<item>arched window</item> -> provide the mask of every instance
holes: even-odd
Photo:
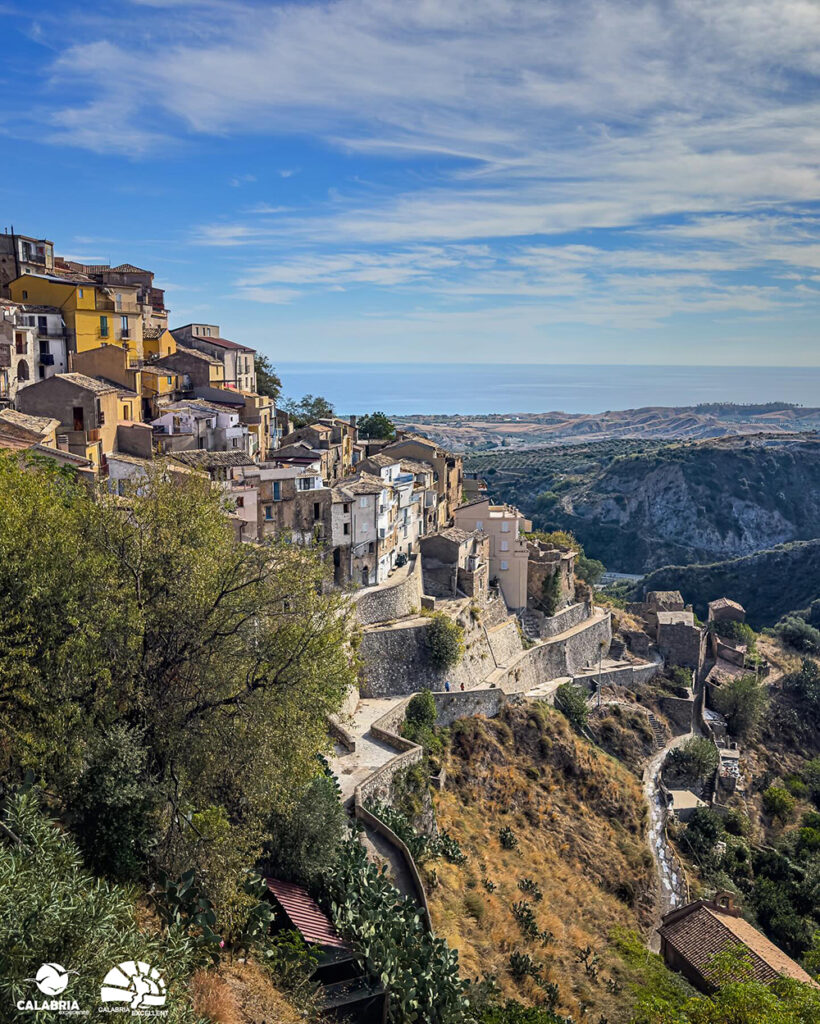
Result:
[[[18,381],[28,381],[30,378],[29,368],[25,360],[21,360],[17,366],[17,377]]]

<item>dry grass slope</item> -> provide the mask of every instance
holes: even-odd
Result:
[[[473,977],[494,974],[505,996],[529,1003],[543,998],[543,992],[530,977],[518,982],[509,971],[509,955],[520,951],[543,965],[543,978],[559,986],[561,1008],[580,1019],[585,1010],[593,1021],[604,1013],[611,1023],[628,1020],[631,985],[638,980],[608,940],[614,928],[645,929],[650,923],[653,885],[650,857],[643,838],[647,811],[638,782],[618,763],[573,734],[563,716],[541,705],[510,707],[499,719],[468,718],[452,727],[446,792],[435,798],[439,824],[451,832],[469,856],[462,867],[438,862],[430,897],[435,930],[459,949],[463,974]],[[550,939],[525,938],[512,910],[513,903],[529,900],[540,931],[550,932]],[[597,973],[588,971],[576,955],[588,946],[598,955]],[[538,902],[518,887],[520,878],[534,879],[544,895]],[[498,829],[510,827],[519,843],[516,849],[503,849]],[[491,893],[484,884],[487,879],[496,886]]]

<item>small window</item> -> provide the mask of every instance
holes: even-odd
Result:
[[[237,448],[238,446],[238,439],[236,438],[232,438],[232,448]]]
[[[273,500],[277,501],[281,499],[281,482],[277,480],[273,482]]]
[[[475,529],[478,531],[483,531],[484,526],[482,520],[480,520],[476,522]]]
[[[108,316],[100,316],[100,333],[101,337],[108,337],[109,332],[108,321]]]
[[[348,523],[344,523],[343,526],[343,534],[347,537],[350,533],[350,524]]]
[[[28,292],[25,290],[22,291],[22,296],[23,300],[27,300],[28,298]]]
[[[350,514],[351,508],[351,503],[343,503],[343,513],[346,514]]]
[[[501,531],[502,532],[510,532],[510,526],[509,522],[504,521],[506,522],[502,522]]]
[[[84,289],[79,287],[78,292],[78,297],[83,299],[84,295]],[[25,294],[24,292],[24,296],[25,298]]]
[[[121,337],[128,337],[130,333],[128,317],[124,315],[121,318]]]
[[[169,386],[173,384],[173,378],[170,376],[169,375],[166,379]]]
[[[239,495],[236,499],[236,504],[237,508],[243,508],[244,506],[244,497]]]
[[[500,566],[500,570],[504,571],[508,570],[509,566],[507,561],[501,561]]]
[[[271,505],[265,505],[265,519],[269,521],[273,519],[273,511]]]
[[[361,496],[359,502],[361,508],[366,508],[368,503],[368,500],[366,496]]]
[[[48,334],[48,320],[46,316],[37,316],[37,322],[38,332],[41,334]]]
[[[131,419],[131,409],[130,404],[124,404],[123,409],[123,415],[124,419],[129,420]]]
[[[20,331],[15,334],[15,354],[22,355],[26,353],[26,335]]]
[[[319,520],[321,517],[321,505],[317,502],[313,502],[313,516],[314,520]]]
[[[502,540],[500,546],[500,550],[503,551],[508,551],[509,549],[509,542],[506,540]]]
[[[45,377],[45,369],[44,365],[41,364],[39,367],[39,376],[41,379]]]

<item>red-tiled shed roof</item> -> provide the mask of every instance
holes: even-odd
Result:
[[[282,908],[293,925],[307,942],[346,950],[352,948],[339,935],[329,918],[325,915],[303,887],[296,884],[269,878],[265,880],[268,888]]]

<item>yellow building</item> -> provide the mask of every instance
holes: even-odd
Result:
[[[86,276],[77,274],[43,275],[28,273],[10,282],[8,291],[15,301],[53,306],[60,309],[69,335],[69,347],[78,352],[99,348],[102,344],[119,345],[128,352],[130,359],[139,360],[143,359],[143,322],[135,288],[120,287],[115,290],[98,284]]]
[[[147,360],[152,358],[159,359],[177,352],[177,342],[170,330],[161,326],[149,327],[143,326],[143,344],[144,358]]]

